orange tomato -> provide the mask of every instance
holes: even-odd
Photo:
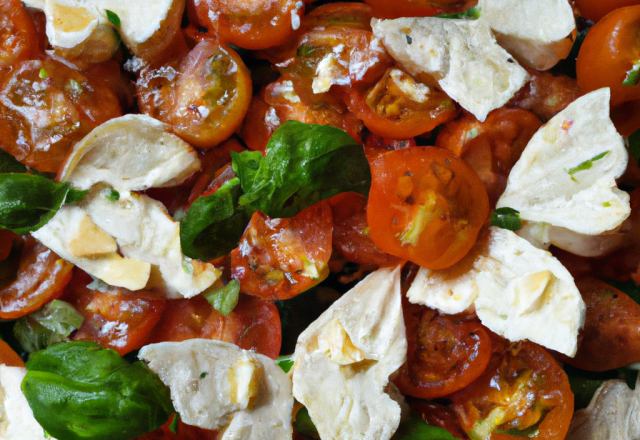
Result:
[[[480,323],[468,319],[468,317],[455,315],[439,315],[437,311],[424,307],[404,303],[404,314],[408,345],[407,362],[401,367],[399,376],[393,381],[403,394],[424,399],[432,399],[445,396],[461,389],[472,383],[485,371],[491,356],[491,342],[489,336]]]
[[[11,67],[17,62],[32,59],[36,57],[38,53],[38,42],[36,36],[36,30],[22,3],[18,0],[3,0],[0,4],[0,69]]]
[[[414,138],[406,139],[399,139],[385,138],[374,133],[369,133],[366,137],[365,141],[363,145],[365,154],[370,162],[389,151],[412,147],[416,147],[416,142]]]
[[[469,165],[448,151],[433,147],[414,147],[389,152],[371,161],[372,181],[367,208],[367,217],[371,238],[378,248],[390,254],[433,270],[449,267],[461,259],[475,243],[481,227],[490,214],[488,197],[481,180]]]
[[[420,17],[462,12],[469,9],[477,4],[477,0],[365,0],[365,2],[373,8],[374,16],[378,18],[391,19],[402,17]]]
[[[329,273],[328,263],[331,253],[332,225],[331,209],[327,201],[321,201],[302,211],[292,218],[284,219],[271,219],[259,211],[255,212],[240,241],[238,248],[234,249],[231,254],[231,277],[240,280],[240,287],[242,292],[265,299],[277,299],[282,300],[292,298],[322,281]]]
[[[7,366],[22,367],[26,366],[20,357],[7,343],[0,339],[0,364],[4,364]]]
[[[605,1],[599,0],[576,0],[575,2],[580,12],[580,15],[585,18],[596,22],[600,20],[605,16],[616,9],[622,8],[628,6],[636,5],[640,4],[640,0],[609,0]]]

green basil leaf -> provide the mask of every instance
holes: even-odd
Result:
[[[215,309],[224,316],[228,316],[233,310],[238,303],[240,290],[240,282],[233,278],[226,286],[220,287],[215,284],[205,291],[203,295],[205,298],[212,306]]]
[[[181,227],[180,231],[182,248],[184,255],[206,261],[228,254],[236,247],[252,214],[238,208],[238,200],[242,194],[240,181],[237,177],[230,180],[223,185],[213,194],[198,198],[191,206],[180,223]]]
[[[115,27],[120,28],[121,26],[121,21],[118,15],[114,12],[109,10],[105,10],[108,19]]]
[[[246,151],[241,154],[231,150],[232,164],[235,174],[240,178],[242,190],[246,192],[250,190],[260,166],[263,156],[261,152],[257,151]]]
[[[409,419],[401,422],[395,434],[393,435],[392,440],[457,440],[449,432],[442,428],[430,425],[422,419],[419,415],[412,413]]]
[[[629,148],[630,152],[636,163],[640,163],[640,129],[632,133],[628,138]]]
[[[94,342],[69,342],[54,345],[45,350],[34,353],[26,364],[28,370],[21,387],[36,419],[48,433],[58,439],[71,440],[127,440],[154,430],[163,425],[175,411],[171,402],[169,390],[156,375],[141,362],[129,363],[112,350],[104,348]]]
[[[27,167],[16,159],[15,157],[8,153],[3,150],[0,150],[0,173],[27,173]]]
[[[635,62],[634,61],[632,68],[628,71],[626,73],[625,79],[623,80],[622,85],[633,86],[637,85],[640,80],[640,60]]]
[[[495,209],[491,216],[491,226],[496,226],[505,229],[513,231],[517,231],[522,227],[519,212],[512,208],[506,207]]]
[[[174,435],[178,435],[179,431],[179,427],[180,417],[178,413],[175,413],[173,419],[170,424],[169,428],[170,432]]]
[[[24,174],[0,174],[0,228],[9,229],[19,234],[25,234],[38,229],[48,222],[55,214],[63,203],[72,203],[81,200],[87,192],[73,190],[68,183],[58,183],[41,176]]]
[[[277,357],[276,362],[281,369],[286,373],[288,373],[295,362],[291,359],[292,355],[282,355]]]
[[[13,330],[15,336],[27,352],[32,353],[44,349],[53,344],[65,341],[70,334],[81,326],[83,322],[83,317],[69,304],[60,300],[54,300],[38,310],[22,318],[18,319],[14,325]]]
[[[368,196],[371,180],[370,169],[362,146],[344,131],[328,125],[306,124],[295,121],[287,121],[274,132],[267,145],[266,155],[262,160],[250,186],[242,185],[246,193],[239,198],[239,205],[253,211],[259,210],[271,218],[290,218],[309,206],[339,193],[352,191]],[[236,166],[240,169],[240,165],[236,160]],[[240,156],[248,154],[244,151]]]
[[[306,407],[303,407],[296,413],[295,420],[293,423],[293,428],[298,432],[302,434],[316,439],[320,439],[317,429],[310,416]]]
[[[455,19],[476,19],[480,18],[481,14],[481,6],[475,6],[461,13],[447,14],[443,14],[434,16],[440,18]]]

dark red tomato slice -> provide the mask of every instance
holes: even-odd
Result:
[[[329,273],[328,262],[331,255],[332,225],[331,209],[328,202],[324,201],[315,204],[289,219],[272,219],[258,211],[254,213],[237,248],[231,252],[231,277],[240,280],[240,288],[242,292],[265,299],[289,299],[321,282]]]
[[[73,280],[69,284],[62,299],[73,305],[77,312],[83,316],[84,322],[75,334],[72,339],[76,341],[93,341],[105,347],[113,349],[122,355],[139,348],[143,345],[152,329],[158,322],[165,308],[166,300],[159,298],[151,292],[142,290],[133,292],[123,288],[108,286],[104,291],[88,289],[87,285],[91,282],[91,277],[77,268]]]
[[[476,242],[479,231],[489,215],[489,204],[488,197],[481,180],[469,165],[448,151],[433,147],[414,147],[389,152],[371,161],[372,183],[367,208],[367,219],[370,229],[370,236],[377,247],[390,254],[433,270],[449,267],[461,259]]]
[[[483,375],[467,387],[449,396],[462,427],[472,439],[510,440],[532,436],[538,431],[535,437],[540,440],[561,440],[565,438],[573,413],[574,401],[567,377],[557,361],[542,347],[527,341],[512,343],[494,335],[491,340],[493,353],[489,364]]]
[[[636,5],[640,4],[640,0],[609,0],[605,1],[597,0],[576,0],[575,2],[580,12],[580,15],[585,18],[597,22],[614,10],[628,6]]]
[[[135,440],[218,440],[218,431],[207,430],[186,424],[181,421],[178,422],[177,427],[177,434],[172,433],[170,428],[175,416],[174,414],[162,427],[136,438]]]
[[[477,4],[477,0],[365,0],[365,2],[373,8],[373,13],[376,18],[392,19],[402,17],[421,17],[442,14],[462,12],[472,7]]]
[[[110,119],[121,116],[121,109],[117,98],[109,89],[90,80],[79,71],[53,60],[51,61],[28,61],[17,64],[0,87],[0,127],[0,148],[15,156],[21,162],[40,171],[57,172],[72,146],[97,126]]]
[[[407,139],[431,131],[437,126],[456,116],[460,110],[445,93],[418,83],[408,74],[396,68],[387,70],[377,84],[370,88],[359,86],[350,87],[345,98],[349,110],[357,115],[368,129],[383,137],[399,139]]]
[[[0,364],[3,364],[7,366],[24,367],[25,365],[23,361],[17,353],[4,341],[0,340]]]
[[[53,300],[58,298],[63,294],[64,288],[71,280],[73,265],[62,259],[56,254],[32,238],[27,238],[22,251],[17,279],[0,292],[0,319],[16,319],[27,315]]]
[[[279,354],[281,343],[281,325],[278,310],[272,302],[241,294],[238,304],[232,312],[226,317],[217,312],[201,295],[188,299],[171,300],[158,324],[153,330],[147,342],[152,343],[168,341],[178,342],[196,338],[215,339],[235,344],[246,350],[253,350],[275,359]]]
[[[399,376],[393,381],[403,394],[425,399],[432,399],[445,396],[461,389],[472,383],[485,371],[491,356],[491,342],[489,336],[480,323],[468,320],[468,317],[453,315],[439,315],[437,311],[424,307],[408,304],[404,304],[404,314],[408,343],[407,362],[401,367]]]
[[[18,0],[3,0],[0,4],[0,69],[14,66],[17,62],[24,61],[35,58],[38,53],[38,43],[36,30],[22,3]]]

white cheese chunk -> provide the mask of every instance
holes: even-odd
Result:
[[[185,142],[168,131],[169,126],[155,119],[145,115],[127,115],[106,122],[94,129],[78,143],[74,147],[63,167],[59,177],[61,181],[71,183],[74,188],[86,190],[97,183],[104,182],[118,190],[139,191],[154,187],[174,186],[179,184],[200,168],[200,162],[195,151]]]
[[[456,20],[427,17],[425,18],[401,18],[393,20],[372,20],[373,32],[393,57],[413,76],[429,75],[437,80],[441,88],[464,108],[476,116],[480,121],[484,121],[490,111],[504,105],[525,83],[529,77],[526,71],[514,61],[508,53],[498,45],[490,29],[482,20]]]
[[[481,15],[479,20],[484,21],[494,32],[498,44],[524,63],[539,70],[546,70],[551,68],[560,60],[566,58],[572,47],[575,35],[575,20],[572,8],[567,0],[480,0]]]
[[[609,117],[609,107],[610,93],[608,88],[602,88],[579,98],[541,127],[532,138],[510,173],[506,189],[496,207],[509,207],[519,211],[521,219],[562,227],[580,234],[595,235],[616,229],[630,214],[629,194],[616,188],[615,179],[622,175],[627,165],[628,158],[623,139],[617,132]]]
[[[386,440],[392,436],[400,422],[401,406],[384,391],[390,377],[406,360],[407,343],[402,312],[400,285],[400,267],[394,268],[383,268],[371,274],[339,299],[299,336],[294,355],[295,363],[292,368],[293,392],[296,399],[305,405],[322,438],[347,440],[356,439]]]
[[[168,342],[144,346],[139,353],[139,358],[148,362],[150,369],[158,374],[163,382],[169,387],[174,406],[185,423],[207,429],[221,429],[220,438],[227,440],[280,440],[291,439],[292,434],[291,419],[293,408],[293,399],[290,379],[277,365],[274,360],[254,352],[243,350],[232,344],[220,341],[203,339],[193,339],[181,342]]]
[[[44,430],[35,419],[32,411],[20,388],[23,379],[26,374],[26,368],[22,367],[11,367],[4,364],[0,364],[0,438],[4,440],[45,440]]]
[[[408,299],[412,302],[436,308],[445,313],[457,313],[473,305],[482,323],[492,331],[512,341],[527,339],[570,356],[576,354],[578,330],[584,325],[585,306],[572,277],[562,264],[549,253],[533,246],[527,241],[508,230],[492,227],[488,235],[483,236],[465,259],[448,269],[436,271],[421,268],[407,294]]]

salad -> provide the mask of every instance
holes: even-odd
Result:
[[[640,435],[640,396],[636,387],[640,357],[640,0],[547,0],[367,0],[360,2],[276,0],[0,0],[0,440],[196,440],[365,439],[378,440],[637,439]]]

